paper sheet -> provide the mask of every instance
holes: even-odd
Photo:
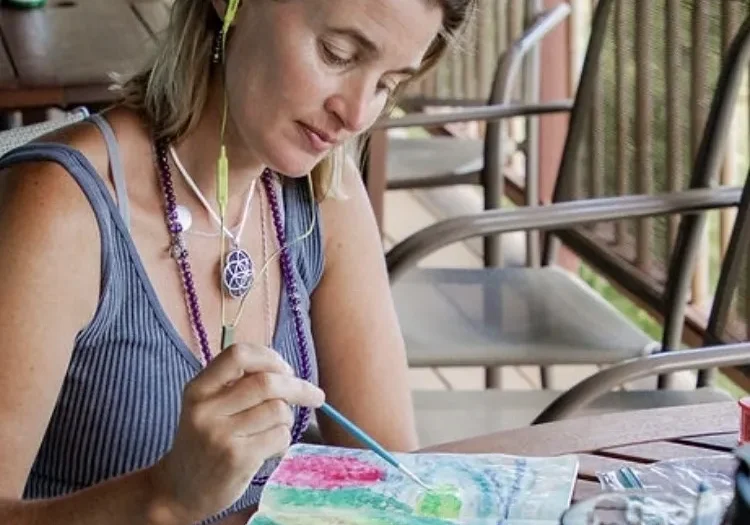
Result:
[[[401,462],[436,490],[427,492],[370,451],[309,445],[296,445],[290,449],[269,481],[262,496],[258,513],[250,520],[249,525],[309,525],[326,524],[349,525],[444,525],[458,523],[470,525],[557,525],[560,516],[569,505],[577,474],[578,462],[575,456],[537,458],[500,455],[418,454],[396,455]]]

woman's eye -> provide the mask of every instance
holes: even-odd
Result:
[[[342,67],[350,65],[354,61],[355,57],[332,45],[322,41],[321,45],[321,49],[324,60],[328,63],[335,66]]]

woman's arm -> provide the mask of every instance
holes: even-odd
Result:
[[[56,164],[50,163],[21,164],[0,174],[0,361],[0,523],[12,525],[67,523],[72,525],[95,524],[170,523],[170,512],[156,501],[146,470],[64,498],[49,500],[20,502],[24,485],[46,429],[68,366],[76,333],[91,319],[97,305],[100,274],[100,247],[98,226],[90,206],[74,179]]]
[[[328,401],[388,448],[394,450],[413,450],[418,446],[415,428],[404,345],[391,296],[380,237],[363,183],[356,167],[351,163],[345,177],[344,189],[348,197],[344,200],[326,200],[321,205],[326,261],[322,279],[312,298],[312,322],[320,370],[320,383]],[[321,431],[325,440],[331,444],[360,445],[321,415]]]
[[[166,500],[160,500],[155,493],[150,478],[150,469],[145,469],[60,498],[22,501],[14,498],[0,498],[0,522],[7,525],[49,525],[65,523],[71,525],[99,525],[105,523],[109,525],[131,525],[136,523],[146,525],[190,525],[190,521],[182,521]]]

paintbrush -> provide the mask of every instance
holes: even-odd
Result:
[[[328,403],[324,403],[319,410],[325,414],[345,429],[352,436],[377,454],[383,459],[396,468],[406,476],[428,491],[433,489],[424,482],[401,463],[389,452],[375,440]],[[225,324],[222,328],[222,348],[226,348],[233,343],[234,335],[234,328]]]
[[[342,427],[352,436],[371,450],[387,462],[396,468],[406,476],[428,491],[432,491],[432,488],[423,481],[406,467],[381,445],[360,428],[342,414],[328,403],[324,403],[319,410],[325,414]]]

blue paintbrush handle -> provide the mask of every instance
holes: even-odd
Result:
[[[328,403],[324,403],[320,408],[321,411],[345,429],[351,435],[396,468],[401,468],[401,465],[395,457],[361,429]]]

